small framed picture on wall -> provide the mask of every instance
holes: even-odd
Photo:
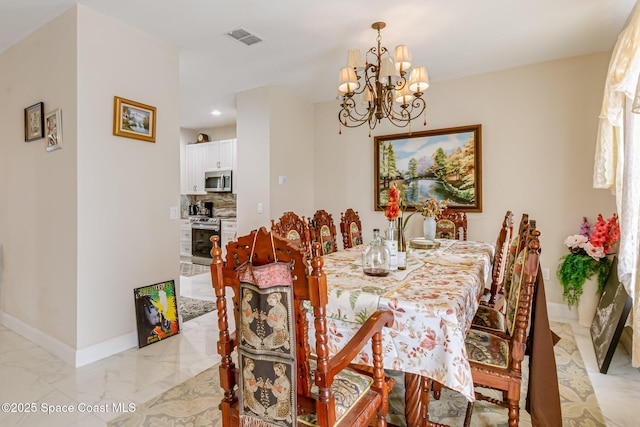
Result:
[[[44,106],[43,102],[39,102],[29,107],[24,109],[25,142],[26,142],[44,138]]]
[[[46,136],[46,151],[53,151],[62,148],[62,129],[61,110],[57,109],[53,111],[46,114],[44,122],[45,122]]]

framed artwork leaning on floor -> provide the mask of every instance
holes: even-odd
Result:
[[[134,296],[137,322],[138,342],[140,348],[177,334],[180,332],[179,324],[175,285],[173,280],[150,285],[141,287],[134,289]]]
[[[617,256],[612,263],[610,273],[601,296],[590,331],[598,365],[601,373],[606,374],[628,317],[632,306],[632,299],[618,279],[617,270]]]

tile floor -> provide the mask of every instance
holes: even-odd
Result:
[[[193,376],[219,360],[215,346],[217,335],[214,311],[183,324],[181,333],[177,336],[141,349],[134,348],[78,369],[72,368],[39,347],[0,325],[0,403],[35,404],[35,412],[17,414],[0,411],[0,426],[105,426],[106,422]],[[638,403],[640,399],[640,371],[631,367],[630,358],[621,347],[617,350],[607,376],[598,372],[588,329],[570,321],[608,427],[638,426]],[[213,300],[214,296],[208,273],[191,277],[181,277],[181,294],[190,297]],[[56,412],[73,407],[74,412]],[[47,414],[45,410],[50,408],[52,413]]]

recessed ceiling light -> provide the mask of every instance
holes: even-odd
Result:
[[[220,116],[222,113],[218,110],[214,110],[210,113],[215,116]]]

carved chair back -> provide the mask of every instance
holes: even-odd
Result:
[[[302,417],[321,427],[340,426],[354,426],[365,427],[376,421],[382,427],[388,410],[388,391],[395,383],[385,378],[382,363],[382,327],[393,325],[393,313],[379,310],[368,319],[355,337],[351,340],[334,356],[330,358],[327,333],[326,308],[328,298],[326,276],[322,270],[323,262],[319,243],[314,244],[311,273],[308,273],[307,260],[298,246],[267,231],[264,227],[227,244],[226,259],[222,260],[222,251],[218,246],[218,236],[211,237],[213,243],[211,271],[212,283],[216,295],[219,335],[217,347],[221,358],[220,383],[224,391],[220,406],[223,427],[241,426],[241,412],[245,404],[263,411],[252,394],[259,393],[249,387],[261,388],[268,396],[276,384],[252,379],[252,373],[237,367],[233,359],[234,352],[243,353],[239,345],[250,332],[244,329],[246,324],[241,317],[246,314],[269,324],[272,314],[246,309],[240,293],[244,285],[243,273],[249,263],[253,268],[252,277],[260,276],[260,269],[275,264],[287,264],[293,293],[293,332],[295,336],[295,373],[296,407],[293,411],[293,419],[287,420],[294,424]],[[362,392],[361,396],[352,402],[354,406],[342,413],[338,404],[342,396],[336,395],[332,387],[334,382],[341,384],[343,390],[351,389],[340,376],[367,342],[372,342],[373,366],[368,374],[370,387]],[[254,338],[255,348],[266,347],[270,337],[269,328],[265,331],[258,327]],[[312,317],[315,330],[315,357],[311,357],[307,304],[312,308]],[[240,331],[231,331],[227,305],[229,288],[232,292],[233,305],[229,308]],[[282,406],[279,404],[264,409],[266,427]],[[246,381],[247,376],[254,381]]]
[[[353,247],[364,243],[362,236],[362,225],[358,213],[349,207],[344,213],[341,213],[340,228],[343,239],[343,246],[345,249]]]
[[[476,389],[476,399],[488,401],[508,408],[509,426],[517,426],[519,421],[519,405],[522,375],[522,362],[525,355],[528,329],[531,317],[532,304],[539,267],[540,244],[539,239],[540,232],[535,230],[535,222],[525,234],[525,247],[518,255],[514,264],[511,294],[516,294],[511,298],[516,304],[514,310],[506,309],[509,322],[513,319],[508,337],[498,336],[485,331],[472,329],[467,336],[466,344],[475,387],[482,387],[502,391],[502,399],[485,395]],[[469,425],[473,403],[469,403],[465,425]]]
[[[312,244],[316,242],[320,243],[322,248],[322,253],[325,255],[337,251],[336,232],[336,228],[331,214],[328,213],[324,210],[318,210],[310,220],[309,218],[309,227]]]
[[[513,229],[514,221],[512,211],[507,211],[503,220],[496,242],[494,259],[492,273],[492,280],[488,305],[493,307],[496,303],[496,298],[499,294],[503,294],[503,288],[509,262],[509,248],[513,235]]]
[[[300,217],[292,211],[288,212],[285,212],[280,218],[277,223],[272,219],[272,223],[271,230],[277,235],[283,238],[291,241],[300,248],[309,261],[311,258],[311,238],[307,221],[304,216]]]
[[[467,217],[465,212],[450,210],[452,209],[444,208],[440,214],[435,217],[436,223],[436,233],[435,237],[441,239],[446,239],[467,240]]]

